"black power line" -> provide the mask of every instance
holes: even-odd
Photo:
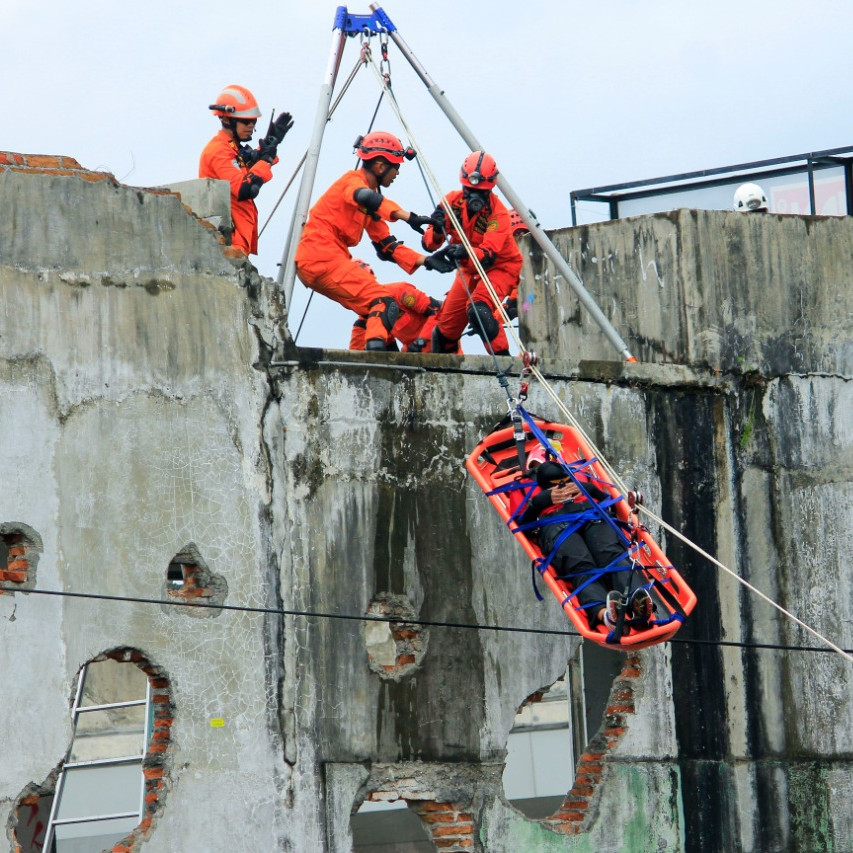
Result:
[[[23,589],[0,585],[0,592],[8,592],[125,603],[162,605],[177,607],[191,607],[214,610],[348,621],[397,623],[425,627],[446,628],[567,637],[579,637],[578,632],[497,625],[491,625],[362,614],[347,614],[256,606],[218,604],[180,600],[174,600],[38,589]],[[665,642],[695,645],[762,650],[837,653],[835,649],[809,646],[679,638],[675,637]],[[614,647],[614,650],[627,651],[631,649]],[[853,650],[844,649],[845,654],[853,654]]]

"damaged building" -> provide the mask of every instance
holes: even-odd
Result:
[[[227,247],[191,188],[150,190],[126,186],[69,158],[1,153],[0,315],[0,606],[1,848],[30,853],[54,838],[57,851],[346,851],[355,850],[524,851],[849,851],[853,848],[851,663],[682,541],[658,531],[699,602],[675,641],[628,654],[587,648],[552,598],[539,601],[531,588],[531,565],[463,468],[466,454],[507,409],[489,358],[299,349],[290,340],[280,290]],[[522,328],[548,380],[618,470],[683,536],[843,649],[853,646],[848,494],[853,490],[853,344],[851,340],[853,219],[683,210],[553,232],[553,241],[639,358],[636,364],[619,361],[537,245],[527,241],[521,294],[536,294]],[[534,383],[528,408],[551,415],[549,397]],[[519,360],[501,360],[513,383]]]

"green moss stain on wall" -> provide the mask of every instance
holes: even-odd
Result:
[[[826,768],[815,762],[789,766],[788,779],[789,803],[791,822],[791,849],[802,851],[821,851],[821,853],[835,853],[836,849],[833,840],[831,813],[831,805],[829,801]]]

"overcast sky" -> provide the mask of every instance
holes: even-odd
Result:
[[[546,228],[569,226],[571,190],[849,145],[853,145],[853,113],[848,92],[853,74],[853,5],[843,0],[719,0],[715,2],[600,0],[544,0],[473,2],[462,0],[387,0],[381,8],[482,144],[496,157],[500,170]],[[280,149],[281,160],[258,200],[263,225],[308,145],[330,53],[336,3],[316,0],[235,5],[218,0],[163,2],[1,0],[0,57],[6,94],[0,150],[72,156],[87,168],[107,170],[127,185],[147,187],[196,177],[199,152],[218,127],[207,107],[226,84],[241,83],[254,91],[268,120],[270,109],[291,111],[296,123]],[[458,169],[468,150],[392,42],[389,68],[399,103],[426,160],[445,192],[457,186]],[[363,68],[326,130],[313,199],[354,162],[352,140],[368,129],[380,92],[372,71]],[[345,348],[353,315],[316,295],[298,343]],[[264,231],[256,264],[261,274],[276,277],[299,178]],[[427,214],[434,207],[415,164],[407,163],[387,195],[408,209]],[[449,285],[449,277],[419,269],[412,281],[439,298]],[[397,267],[378,261],[369,245],[358,250],[385,282],[405,277]],[[342,84],[358,60],[358,39],[347,39],[338,80]],[[383,105],[374,126],[404,135],[389,107]],[[291,318],[301,317],[308,292],[297,282]],[[417,247],[414,233],[401,223],[392,230],[408,244]],[[369,14],[367,3],[347,7],[352,14]]]

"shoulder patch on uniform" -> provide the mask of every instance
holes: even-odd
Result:
[[[490,231],[489,232],[498,230],[499,225],[497,219],[490,219],[487,225],[486,231]]]
[[[414,294],[408,292],[403,295],[402,302],[406,308],[411,309],[415,306],[416,298]]]

